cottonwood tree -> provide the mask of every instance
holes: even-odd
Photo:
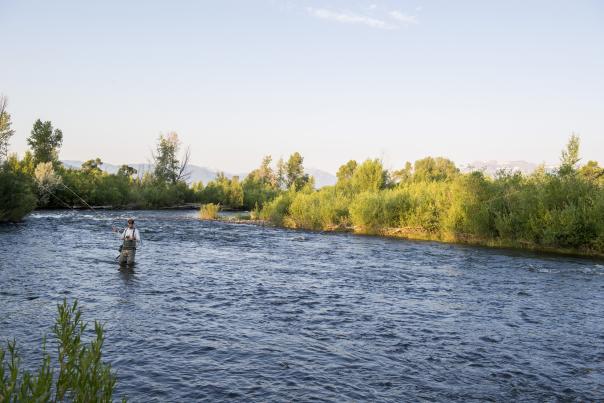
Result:
[[[574,132],[570,138],[567,144],[565,149],[562,151],[560,161],[561,163],[558,171],[561,176],[564,176],[572,174],[576,172],[576,166],[580,160],[579,154],[580,144],[580,139]]]
[[[446,158],[440,157],[432,158],[434,157],[427,157],[414,162],[413,177],[415,181],[423,182],[424,181],[428,182],[437,181],[448,181],[459,175],[460,171],[456,166],[454,162]]]
[[[156,150],[152,155],[154,166],[154,174],[157,179],[163,182],[174,184],[181,181],[186,181],[190,175],[188,168],[190,157],[190,148],[187,147],[180,160],[177,157],[181,144],[177,132],[171,132],[166,135],[160,134],[156,148]]]
[[[292,188],[293,186],[295,190],[300,190],[306,184],[310,181],[310,176],[304,173],[303,158],[297,151],[290,156],[285,166],[286,174],[286,182],[287,188]]]
[[[96,158],[96,159],[87,160],[82,164],[81,169],[86,172],[91,173],[100,173],[102,172],[101,165],[103,164],[100,158]]]
[[[119,176],[124,176],[131,177],[137,174],[138,172],[136,169],[128,165],[124,164],[118,169],[117,174]]]
[[[388,183],[388,172],[384,168],[382,162],[378,159],[368,159],[354,169],[351,179],[352,188],[357,192],[371,191],[376,192],[386,187]]]
[[[255,169],[249,173],[246,179],[248,181],[253,181],[260,184],[265,185],[269,185],[275,187],[277,186],[277,178],[273,170],[270,165],[272,161],[272,156],[268,155],[263,158],[261,164],[259,168]]]
[[[0,164],[7,159],[9,142],[10,138],[14,135],[14,131],[11,127],[11,117],[7,110],[8,101],[6,97],[0,94]]]
[[[42,122],[39,118],[34,124],[30,135],[27,140],[28,144],[32,150],[34,158],[34,163],[36,166],[40,163],[52,162],[55,166],[58,162],[58,155],[59,149],[62,144],[63,136],[62,131],[58,129],[53,129],[52,123],[50,121]]]

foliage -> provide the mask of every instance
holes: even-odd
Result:
[[[4,349],[0,348],[0,401],[36,401],[111,402],[117,378],[110,365],[102,361],[102,348],[104,341],[104,327],[98,322],[94,322],[95,337],[88,346],[84,344],[82,338],[87,325],[82,322],[80,309],[76,300],[70,306],[65,299],[62,304],[57,305],[58,313],[53,331],[58,343],[58,368],[53,371],[51,356],[47,353],[45,341],[42,348],[43,356],[41,365],[35,373],[21,369],[21,360],[14,340],[8,343],[8,361]]]
[[[130,178],[134,176],[138,173],[136,169],[125,164],[121,165],[117,172],[117,176],[122,176]]]
[[[260,214],[260,218],[264,220],[268,221],[276,225],[284,225],[284,220],[289,211],[292,200],[295,195],[295,191],[290,190],[282,193],[274,199],[267,203],[265,205]]]
[[[82,170],[88,173],[97,173],[97,174],[102,172],[101,165],[102,167],[102,162],[100,158],[96,157],[98,158],[94,159],[88,160],[83,163],[81,167]]]
[[[408,193],[400,189],[394,189],[378,192],[367,191],[357,195],[350,206],[350,213],[352,224],[369,233],[375,233],[382,229],[396,227],[400,226],[405,213],[409,210],[410,204]]]
[[[58,129],[53,129],[52,123],[50,121],[42,122],[39,118],[34,124],[30,135],[27,139],[28,144],[32,149],[35,166],[40,163],[52,162],[54,166],[58,165],[58,150],[62,144],[63,136],[62,131]]]
[[[415,162],[413,172],[413,180],[418,182],[431,181],[447,181],[453,179],[459,174],[459,170],[452,161],[445,158],[439,157],[435,158],[431,157],[426,157]]]
[[[218,214],[220,210],[220,205],[211,203],[206,203],[208,204],[203,204],[200,209],[199,216],[201,219],[210,220],[214,220],[218,218]]]
[[[351,184],[352,188],[355,193],[368,192],[375,192],[385,188],[388,184],[389,179],[388,175],[388,171],[384,169],[381,161],[377,159],[369,159],[364,162],[355,168],[351,178]]]
[[[28,175],[19,169],[18,160],[15,165],[16,158],[13,158],[11,163],[11,158],[0,167],[0,222],[10,221],[12,222],[19,221],[33,210],[36,205],[36,197],[33,190],[34,186],[33,179]]]
[[[304,173],[303,158],[298,152],[294,152],[289,158],[285,166],[286,186],[288,189],[293,187],[295,190],[299,190],[307,184],[310,180],[310,176]]]
[[[240,209],[244,203],[244,191],[242,185],[237,175],[230,179],[228,178],[222,172],[217,175],[215,180],[209,182],[205,188],[198,192],[197,198],[200,202],[220,204],[228,207],[232,209]]]
[[[318,230],[339,227],[347,223],[348,209],[349,199],[334,187],[325,187],[315,192],[309,189],[305,192],[298,192],[294,194],[288,213],[288,223],[290,227]]]
[[[11,119],[11,115],[6,111],[7,104],[7,100],[5,96],[0,95],[0,164],[4,162],[8,156],[8,147],[10,138],[14,135],[15,131],[11,127],[12,124]]]
[[[154,175],[157,180],[173,184],[186,180],[188,176],[187,172],[190,155],[190,149],[186,149],[180,161],[177,156],[181,144],[177,132],[171,132],[166,135],[160,134],[156,147],[156,151],[152,155],[154,163]]]
[[[570,138],[565,149],[561,153],[559,172],[560,176],[565,176],[574,173],[576,170],[576,165],[580,160],[579,156],[580,140],[578,136],[573,133]]]
[[[59,185],[62,183],[62,178],[56,174],[52,162],[40,162],[36,167],[34,173],[34,177],[36,181],[38,193],[38,203],[43,206],[47,205],[51,196]]]
[[[314,191],[307,186],[300,189],[294,187],[264,205],[260,212],[261,217],[278,225],[319,230],[347,226],[364,233],[389,233],[389,229],[400,229],[405,234],[415,234],[423,238],[453,240],[476,243],[582,251],[588,253],[604,254],[604,171],[595,161],[578,168],[578,138],[572,137],[563,154],[561,169],[554,173],[548,173],[542,168],[530,175],[501,171],[494,179],[479,172],[461,173],[449,159],[428,157],[406,166],[392,175],[398,184],[394,187],[379,160],[368,160],[361,164],[351,161],[339,168],[337,185]]]

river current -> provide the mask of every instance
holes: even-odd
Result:
[[[38,211],[19,224],[0,226],[0,343],[15,337],[27,367],[36,368],[43,335],[50,334],[59,301],[79,299],[86,321],[101,320],[106,326],[104,357],[118,373],[116,397],[127,396],[132,401],[416,401],[604,400],[604,262],[593,260],[454,245],[339,234],[305,232],[250,225],[200,221],[192,211],[79,212],[67,211]],[[134,270],[119,270],[115,259],[119,242],[110,227],[123,227],[128,216],[135,216],[143,241]]]

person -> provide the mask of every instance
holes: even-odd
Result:
[[[141,243],[141,239],[139,230],[135,227],[134,223],[134,219],[129,218],[127,222],[127,226],[121,234],[114,226],[113,231],[118,233],[121,240],[124,240],[120,250],[119,262],[121,266],[126,265],[130,266],[134,265],[137,246]]]

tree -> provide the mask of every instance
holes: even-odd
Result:
[[[297,151],[290,156],[285,166],[286,180],[286,184],[288,188],[294,187],[295,190],[300,190],[310,179],[309,175],[304,173],[303,158]]]
[[[125,164],[118,169],[117,174],[118,176],[122,176],[131,177],[137,174],[138,172],[136,169]]]
[[[174,184],[178,182],[185,181],[189,175],[188,168],[190,156],[190,149],[188,146],[179,162],[177,155],[181,144],[177,132],[171,132],[166,135],[160,134],[156,148],[156,152],[152,155],[155,167],[154,172],[156,178],[161,181]]]
[[[98,158],[94,159],[88,160],[83,163],[81,167],[82,171],[89,173],[97,173],[97,174],[102,172],[101,165],[103,164],[100,158]]]
[[[0,165],[0,222],[11,221],[19,221],[36,207],[36,198],[33,192],[33,181],[30,175],[25,174],[13,163],[11,168],[8,162]]]
[[[378,159],[368,159],[357,167],[352,177],[352,186],[355,192],[371,191],[375,192],[386,187],[388,180],[388,172],[383,167],[382,162]]]
[[[586,165],[582,166],[578,171],[581,176],[592,182],[599,182],[604,183],[604,168],[600,167],[597,161],[588,161]]]
[[[580,142],[580,138],[573,133],[569,139],[565,149],[562,151],[560,159],[561,163],[558,171],[561,176],[564,176],[572,174],[576,171],[576,164],[580,161],[579,154]]]
[[[451,160],[440,157],[435,158],[427,157],[426,158],[418,160],[414,163],[414,172],[413,176],[415,181],[447,181],[453,179],[459,174],[459,170]]]
[[[412,177],[413,173],[413,167],[411,163],[407,161],[404,168],[393,172],[392,177],[395,182],[400,184],[408,182]]]
[[[39,118],[34,124],[30,136],[27,140],[28,144],[33,150],[35,166],[40,163],[52,162],[55,166],[58,162],[58,153],[59,149],[62,144],[63,136],[62,131],[58,129],[53,129],[51,121],[42,122]]]
[[[7,159],[8,153],[8,147],[10,138],[14,135],[14,130],[11,129],[11,117],[6,110],[7,106],[7,100],[5,96],[0,95],[0,164]]]
[[[286,182],[286,166],[284,161],[283,158],[280,158],[277,163],[277,167],[276,178],[277,186],[280,190],[281,189],[285,186]]]
[[[354,173],[357,168],[358,164],[355,160],[350,160],[345,164],[341,166],[340,167],[336,175],[338,180],[338,182],[343,182],[352,179]]]
[[[259,168],[255,169],[249,173],[246,179],[264,185],[276,186],[277,179],[273,170],[270,166],[272,159],[271,155],[266,155],[268,156],[263,157],[261,164]]]

